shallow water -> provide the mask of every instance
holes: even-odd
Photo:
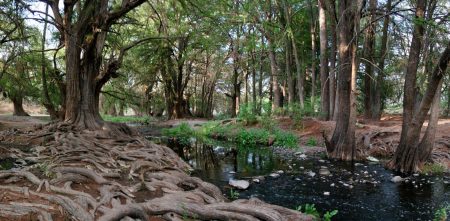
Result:
[[[182,147],[173,143],[168,144],[174,150],[195,169],[193,175],[215,184],[219,186],[226,195],[230,195],[229,179],[244,179],[249,180],[255,176],[265,176],[265,180],[258,183],[251,183],[250,187],[246,190],[239,191],[239,198],[245,198],[256,197],[270,203],[292,208],[309,203],[314,204],[320,213],[337,209],[338,213],[332,220],[432,220],[436,210],[450,202],[450,187],[447,176],[412,176],[407,183],[396,184],[390,181],[393,175],[390,171],[384,169],[380,163],[370,164],[366,163],[354,165],[344,163],[332,162],[315,157],[308,157],[304,160],[298,159],[287,159],[276,154],[269,148],[264,147],[254,148],[236,148],[231,144],[223,143],[205,144],[198,142],[194,142],[190,147]],[[321,167],[327,167],[331,173],[331,176],[322,176],[318,174]],[[279,170],[285,171],[279,178],[268,177],[269,174]],[[310,176],[312,172],[316,173],[314,177]],[[331,195],[324,195],[327,191]]]

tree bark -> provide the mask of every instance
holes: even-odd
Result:
[[[297,46],[294,38],[292,38],[292,45],[295,63],[296,64],[297,78],[298,85],[297,86],[298,93],[300,106],[303,110],[304,106],[304,89],[305,79],[302,71],[301,64],[298,53],[297,48]]]
[[[359,21],[360,15],[356,13],[360,8],[361,0],[355,2],[351,0],[341,0],[339,4],[340,23],[338,28],[340,41],[339,46],[339,58],[341,66],[338,72],[338,92],[339,100],[336,126],[334,132],[330,141],[325,140],[329,157],[342,160],[352,160],[356,157],[355,136],[356,110],[355,98],[356,82],[357,61],[356,54],[356,37],[353,35],[358,32]]]
[[[337,46],[336,23],[336,16],[335,1],[328,1],[329,11],[328,15],[330,19],[329,20],[331,35],[331,46],[330,53],[329,80],[329,97],[330,109],[329,113],[330,113],[329,119],[331,120],[335,120],[334,118],[335,114],[336,98],[336,57]]]
[[[395,170],[398,170],[402,172],[418,171],[418,154],[415,153],[417,146],[417,141],[418,137],[411,140],[408,139],[409,130],[414,128],[409,128],[414,115],[416,80],[417,71],[420,58],[420,51],[422,47],[424,32],[424,25],[420,22],[416,22],[414,25],[414,29],[410,47],[410,49],[407,67],[405,75],[403,106],[403,120],[401,136],[399,145],[392,160],[389,163],[389,167]],[[415,19],[424,19],[427,0],[418,0],[416,6]],[[416,129],[423,125],[415,125]]]
[[[273,44],[272,39],[268,38],[267,39],[269,49],[268,54],[269,52],[269,57],[271,69],[272,84],[273,92],[272,111],[273,111],[278,108],[281,107],[281,95],[280,86],[278,80],[278,69],[276,61],[274,45]]]
[[[311,0],[309,0],[310,11],[311,21],[310,27],[311,43],[311,105],[313,110],[315,110],[315,101],[316,81],[316,62],[315,64],[316,56],[316,46],[315,42],[316,38],[316,21],[314,16],[314,12]]]
[[[31,116],[24,110],[23,105],[23,97],[19,95],[18,96],[14,96],[10,97],[10,98],[13,103],[13,108],[14,108],[13,112],[13,116]]]
[[[42,45],[41,50],[42,48],[41,57],[41,65],[42,88],[43,104],[49,114],[51,119],[56,119],[58,118],[58,114],[50,98],[48,91],[46,72],[46,66],[45,51],[46,35],[48,14],[49,6],[47,3],[46,7],[44,25],[42,39]]]
[[[377,0],[369,0],[369,9],[370,17],[368,21],[368,24],[365,30],[364,55],[365,60],[364,61],[365,70],[364,81],[364,114],[365,118],[370,119],[374,118],[372,110],[373,110],[372,105],[374,101],[373,91],[374,79],[374,69],[375,61],[374,57],[375,37],[375,31],[376,27],[375,20],[375,16],[377,4]]]
[[[381,117],[383,107],[382,100],[382,93],[384,82],[384,75],[385,61],[388,49],[387,41],[388,39],[388,30],[390,19],[389,13],[391,12],[392,8],[392,0],[388,0],[386,4],[386,12],[384,16],[382,31],[381,47],[379,55],[378,68],[377,67],[378,72],[375,84],[374,83],[375,90],[374,94],[374,98],[372,106],[372,119],[379,120]]]
[[[329,88],[330,90],[329,82],[328,55],[327,48],[328,46],[326,21],[325,8],[326,10],[325,0],[318,0],[319,12],[320,47],[320,67],[321,89],[321,118],[324,120],[329,120],[330,112],[330,99],[329,94],[330,96]]]

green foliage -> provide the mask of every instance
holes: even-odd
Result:
[[[153,120],[151,117],[147,116],[141,116],[143,117],[135,116],[119,116],[103,115],[102,118],[106,121],[117,123],[133,123],[148,124]]]
[[[304,114],[300,105],[301,104],[296,103],[289,105],[289,114],[294,123],[294,127],[297,128],[302,128],[303,124],[302,125],[303,116]]]
[[[235,190],[231,188],[230,191],[230,199],[234,200],[238,199],[240,195],[238,191],[235,191]]]
[[[321,219],[320,213],[316,209],[314,204],[306,204],[303,206],[299,206],[295,209],[309,215],[312,215],[316,220],[331,221],[331,218],[337,214],[338,212],[338,210],[328,211],[324,214],[323,218]]]
[[[313,137],[309,137],[306,143],[307,146],[317,146],[317,140]]]
[[[323,219],[325,221],[331,221],[331,218],[337,214],[338,212],[338,210],[332,210],[334,211],[329,212],[331,211],[328,211],[324,214]]]
[[[240,105],[238,116],[238,119],[244,122],[246,124],[244,125],[249,125],[253,124],[257,122],[257,117],[255,113],[253,113],[253,105],[250,103],[246,103],[248,104],[244,104]]]
[[[285,131],[278,129],[280,130],[276,130],[274,134],[275,134],[275,138],[274,145],[277,146],[292,148],[293,148],[297,147],[298,139],[295,134]]]
[[[247,146],[253,146],[259,144],[263,144],[267,145],[269,143],[270,133],[270,132],[264,129],[256,128],[247,129],[241,128],[238,133],[235,140],[238,145]]]
[[[436,163],[428,163],[423,166],[422,171],[423,174],[429,174],[440,175],[444,173],[446,168],[442,164]]]
[[[448,213],[450,213],[450,204],[449,206],[448,204],[440,208],[434,213],[434,217],[433,221],[443,221],[447,220],[448,216]]]
[[[165,128],[162,130],[162,134],[165,136],[176,138],[177,141],[181,144],[185,145],[189,145],[190,143],[190,139],[193,137],[195,137],[195,131],[186,123],[184,122],[179,125],[175,127],[171,128]]]

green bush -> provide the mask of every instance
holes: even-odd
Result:
[[[147,116],[137,117],[139,116],[116,116],[106,115],[102,115],[102,118],[106,121],[117,123],[135,123],[148,124],[153,120],[151,117]]]
[[[269,140],[270,135],[269,131],[265,130],[266,129],[252,128],[247,130],[242,128],[243,129],[240,129],[237,135],[235,141],[239,144],[237,145],[248,146],[254,146],[258,144],[262,144],[267,145]]]
[[[297,147],[298,139],[295,134],[286,131],[280,130],[276,130],[274,134],[275,136],[274,146],[278,146],[292,148],[293,148]]]
[[[321,219],[320,213],[316,209],[314,204],[306,204],[303,206],[299,206],[295,209],[306,214],[313,216],[315,219],[316,220],[331,221],[331,218],[337,214],[338,212],[338,210],[328,211],[324,214],[323,218]]]
[[[443,221],[447,220],[448,216],[447,214],[450,212],[450,205],[446,205],[440,208],[435,212],[433,221]]]
[[[423,174],[429,174],[440,175],[444,173],[446,168],[442,165],[438,163],[428,163],[423,166],[422,171]]]
[[[303,124],[302,123],[303,119],[303,115],[304,115],[303,111],[301,107],[298,103],[294,103],[289,106],[289,113],[290,117],[293,121],[294,125],[294,127],[298,129],[301,128],[302,128]]]
[[[238,119],[244,122],[246,126],[247,125],[251,125],[256,123],[257,121],[257,115],[254,113],[252,104],[250,103],[246,103],[248,104],[244,104],[240,105],[238,116]]]
[[[195,136],[195,131],[186,123],[181,123],[181,124],[175,127],[171,128],[165,128],[162,130],[162,134],[166,136],[174,138],[181,144],[185,145],[189,145],[190,143],[190,139]]]

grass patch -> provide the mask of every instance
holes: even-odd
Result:
[[[230,141],[242,147],[254,147],[258,145],[273,145],[282,147],[293,148],[297,147],[298,139],[295,134],[276,128],[267,129],[265,128],[246,128],[242,123],[234,123],[222,124],[217,121],[213,121],[206,123],[196,130],[192,129],[188,124],[184,123],[176,127],[167,129],[163,129],[162,133],[166,136],[176,138],[181,144],[188,144],[191,137],[198,139],[213,138],[213,139]]]
[[[187,123],[181,123],[181,124],[175,127],[171,128],[166,128],[162,129],[162,134],[169,137],[175,138],[180,144],[184,145],[188,145],[190,144],[190,140],[192,137],[196,137],[196,133],[197,134]]]
[[[422,173],[425,174],[442,175],[445,171],[446,167],[438,163],[427,163],[423,166],[422,171]]]
[[[149,124],[152,120],[150,117],[146,116],[139,117],[137,116],[116,116],[106,115],[102,115],[102,118],[106,121],[117,123],[134,123]]]

